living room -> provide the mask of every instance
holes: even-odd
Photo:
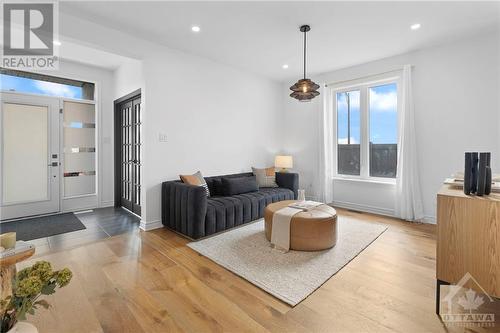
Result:
[[[1,208],[2,284],[2,314],[2,333],[17,325],[17,332],[183,331],[450,332],[498,330],[500,275],[499,243],[500,167],[500,2],[292,2],[48,1],[54,21],[51,52],[57,57],[57,68],[11,66],[24,57],[4,51],[30,23],[8,25],[13,32],[2,40],[2,176]],[[45,283],[62,288],[30,312],[17,303],[30,297],[15,293],[28,268],[40,261],[50,263],[55,277]],[[9,13],[26,9],[3,3],[4,24],[16,21]],[[45,106],[47,118],[25,118]],[[470,318],[456,317],[464,313],[487,316]]]

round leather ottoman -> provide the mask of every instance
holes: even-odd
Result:
[[[331,248],[336,245],[337,237],[337,214],[334,208],[328,206],[328,212],[317,210],[312,210],[305,212],[299,212],[292,217],[290,225],[290,249],[302,251],[317,251]],[[265,222],[265,233],[267,240],[271,241],[272,220],[274,213],[278,210],[286,207],[296,200],[287,200],[270,204],[266,207],[264,216]]]

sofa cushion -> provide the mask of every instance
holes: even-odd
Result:
[[[210,196],[210,192],[207,184],[200,171],[199,171],[192,175],[180,175],[180,180],[181,178],[182,182],[190,185],[201,186],[205,188],[206,194],[208,198]]]
[[[261,169],[252,167],[252,171],[253,173],[256,177],[259,187],[278,187],[277,183],[276,182],[275,169],[276,168],[272,167]]]
[[[205,222],[205,234],[207,235],[222,231],[232,227],[253,221],[263,217],[265,208],[269,203],[285,200],[291,200],[295,197],[293,191],[283,188],[260,188],[259,191],[223,197],[212,197],[207,199],[207,210]]]
[[[211,181],[212,183],[212,187],[210,190],[211,195],[213,193],[214,196],[223,196],[224,194],[224,187],[221,178],[216,178]],[[207,183],[208,185],[208,182]],[[210,185],[209,186],[210,188]]]
[[[229,178],[224,177],[221,179],[223,192],[224,196],[229,196],[246,193],[258,191],[259,189],[255,176],[251,176],[253,177],[249,177]]]
[[[205,180],[207,184],[210,191],[211,196],[221,196],[225,194],[223,194],[222,183],[222,178],[236,178],[252,176],[254,175],[250,172],[247,172],[243,173],[234,174],[215,176],[205,177]]]

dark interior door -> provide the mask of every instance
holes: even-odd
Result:
[[[141,122],[142,118],[141,99],[140,95],[117,104],[115,111],[115,125],[118,125],[115,131],[119,129],[121,133],[115,133],[115,138],[120,140],[115,146],[119,151],[119,164],[115,165],[120,169],[114,171],[120,174],[116,178],[120,186],[114,188],[120,192],[115,201],[115,205],[120,205],[139,215],[141,214],[141,208],[140,204],[141,196],[141,177],[142,173],[141,158]]]

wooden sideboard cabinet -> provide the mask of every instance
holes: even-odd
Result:
[[[436,313],[439,314],[440,294],[440,285],[445,284],[456,284],[463,278],[466,273],[470,273],[480,286],[492,297],[500,298],[500,193],[492,193],[487,196],[467,196],[460,190],[445,184],[437,194],[437,254],[436,258],[437,270]],[[473,281],[469,280],[464,286],[482,292]]]

